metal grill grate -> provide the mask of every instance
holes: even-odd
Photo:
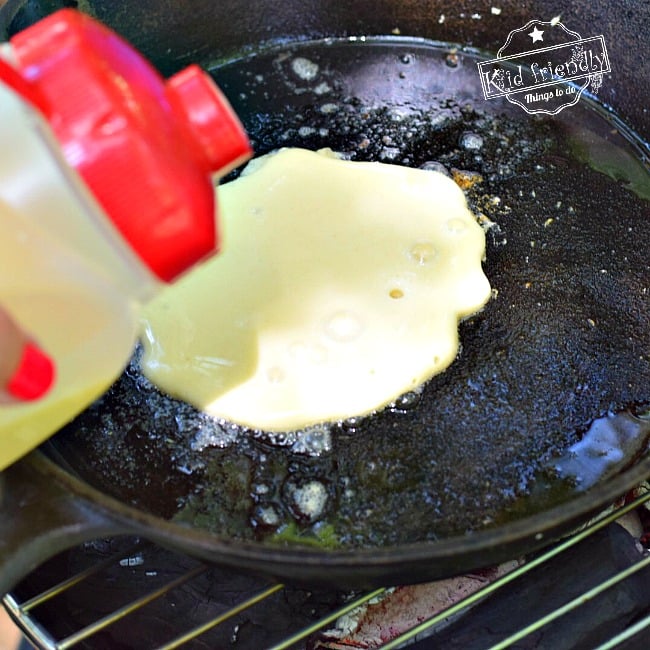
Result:
[[[107,647],[98,635],[119,623],[143,627],[151,622],[138,620],[149,604],[171,598],[167,606],[174,607],[173,594],[185,585],[190,585],[202,576],[209,577],[214,568],[195,562],[186,570],[152,589],[143,589],[141,594],[124,602],[73,632],[59,637],[44,623],[40,612],[49,606],[54,608],[67,593],[116,565],[127,566],[138,564],[150,543],[138,541],[135,545],[90,566],[23,600],[15,592],[5,597],[4,604],[31,642],[41,649],[62,650],[75,647]],[[414,624],[411,628],[384,644],[375,646],[387,649],[406,646],[432,634],[446,622],[457,617],[479,603],[485,603],[507,587],[517,589],[519,585],[525,586],[533,571],[546,568],[555,558],[565,557],[570,550],[604,529],[624,515],[638,508],[650,499],[650,492],[601,517],[576,534],[483,587],[469,596],[425,621]],[[570,597],[560,605],[495,641],[491,639],[482,647],[494,650],[508,647],[555,624],[564,617],[572,615],[597,597],[650,566],[650,555],[644,551],[631,563],[585,591]],[[180,647],[190,647],[216,628],[230,623],[230,638],[235,643],[238,626],[232,624],[241,616],[284,594],[286,599],[291,588],[278,584],[270,584],[245,597],[215,616],[209,616],[197,624],[193,621],[162,643],[154,642],[150,647],[168,650]],[[388,593],[389,589],[378,589],[368,593],[355,595],[324,613],[320,612],[315,620],[285,634],[280,641],[258,640],[262,645],[276,650],[293,648],[320,647],[314,639],[320,631],[333,626],[337,620],[369,602],[375,601]],[[642,604],[642,612],[633,622],[604,641],[599,641],[598,650],[623,647],[627,643],[638,643],[650,637],[650,594],[647,602]]]

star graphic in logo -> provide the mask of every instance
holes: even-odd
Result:
[[[532,32],[528,34],[532,39],[533,44],[534,43],[538,41],[542,41],[543,43],[543,39],[542,35],[544,32],[543,30],[539,30],[536,25]]]

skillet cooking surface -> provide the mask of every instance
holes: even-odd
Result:
[[[439,162],[471,186],[467,192],[473,212],[487,216],[487,257],[484,267],[495,293],[483,312],[460,325],[462,348],[457,362],[429,383],[419,397],[412,395],[378,415],[316,431],[273,436],[224,426],[155,391],[138,373],[135,361],[108,394],[53,440],[54,448],[76,472],[98,488],[150,512],[238,539],[299,541],[326,546],[369,547],[437,539],[503,523],[545,509],[636,461],[644,449],[650,427],[649,420],[620,412],[644,413],[650,405],[650,271],[645,241],[650,210],[648,177],[635,150],[607,116],[594,110],[585,98],[553,118],[532,116],[502,100],[483,101],[474,56],[399,38],[361,42],[338,41],[288,46],[219,67],[213,73],[247,127],[258,155],[281,146],[330,147],[355,159],[434,167]]]

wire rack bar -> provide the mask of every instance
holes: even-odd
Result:
[[[593,650],[612,650],[620,646],[623,642],[631,639],[643,631],[650,627],[650,615],[647,616],[614,637],[613,637],[607,642],[598,646],[598,647]]]
[[[20,606],[21,612],[28,612],[56,597],[71,588],[113,564],[116,560],[115,556],[110,556],[105,559],[72,576],[24,602]],[[126,554],[131,555],[143,549],[143,543],[139,543],[126,551]],[[124,556],[124,553],[119,554]]]
[[[650,555],[634,565],[622,571],[593,588],[586,591],[582,594],[558,608],[549,614],[540,618],[532,624],[523,628],[490,648],[489,650],[502,650],[508,647],[555,620],[589,601],[599,594],[622,581],[633,574],[650,565]]]
[[[524,576],[535,568],[543,564],[603,528],[650,500],[650,492],[643,495],[612,512],[594,520],[591,524],[564,541],[532,560],[490,583],[486,585],[454,605],[446,609],[382,646],[382,650],[391,650],[408,641],[427,632],[447,618],[468,608],[508,584]]]
[[[202,625],[198,626],[168,643],[158,648],[157,650],[173,650],[180,647],[233,617],[263,601],[284,588],[283,584],[276,584],[252,597]]]
[[[103,617],[92,624],[65,638],[57,643],[57,650],[67,650],[83,640],[88,638],[119,620],[138,610],[154,600],[168,593],[177,587],[191,580],[207,570],[207,567],[202,565],[188,572],[158,589],[154,590],[147,594],[127,604],[108,615]]]
[[[4,604],[25,631],[30,640],[45,650],[67,650],[98,633],[114,623],[137,612],[146,605],[199,576],[209,568],[201,565],[134,600],[61,640],[55,640],[49,632],[41,626],[32,612],[39,606],[124,558],[125,550],[120,553],[105,559],[21,603],[10,594],[5,597]],[[642,505],[650,500],[650,491],[619,508],[598,518],[557,545],[478,590],[452,606],[410,629],[382,646],[382,650],[389,650],[406,645],[417,638],[429,634],[443,621],[466,610],[508,584],[524,579],[526,574]],[[500,650],[508,647],[584,604],[602,592],[650,565],[650,556],[646,556],[631,566],[623,570],[499,642],[485,650]],[[156,650],[175,650],[285,589],[282,584],[273,584],[217,616],[183,633],[161,646]],[[272,646],[269,650],[288,650],[333,624],[342,616],[387,593],[387,588],[380,588],[359,596]],[[650,614],[596,649],[609,650],[650,628]],[[125,552],[129,554],[143,551],[141,543]]]
[[[360,597],[353,600],[349,603],[339,609],[324,617],[315,623],[301,630],[278,644],[273,646],[268,650],[286,650],[302,640],[306,639],[329,625],[335,623],[337,619],[344,615],[349,613],[373,599],[382,595],[388,590],[385,588],[379,588]]]

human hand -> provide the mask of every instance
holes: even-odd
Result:
[[[0,405],[16,402],[34,400],[43,396],[53,384],[55,372],[53,362],[21,328],[12,318],[7,311],[0,307]]]

